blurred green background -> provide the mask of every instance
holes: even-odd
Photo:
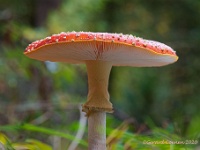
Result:
[[[40,0],[0,0],[0,126],[19,123],[30,123],[57,130],[75,135],[79,124],[78,122],[80,115],[78,106],[86,101],[87,91],[87,74],[85,65],[75,65],[59,63],[43,62],[32,60],[23,55],[24,50],[28,44],[36,40],[50,35],[55,33],[71,31],[114,32],[118,33],[131,34],[141,37],[162,42],[170,46],[176,51],[179,58],[178,62],[168,66],[157,68],[142,68],[120,67],[113,67],[110,78],[109,88],[111,99],[115,109],[114,114],[108,114],[107,127],[113,130],[126,120],[130,120],[128,134],[150,135],[153,130],[152,128],[158,128],[188,140],[200,139],[200,16],[200,0],[131,0]],[[6,134],[15,141],[20,141],[27,138],[32,137],[53,145],[50,137],[41,133],[36,134],[31,132],[22,132],[7,132]],[[68,145],[71,141],[65,141],[62,145]],[[84,137],[85,140],[87,136],[86,131]]]

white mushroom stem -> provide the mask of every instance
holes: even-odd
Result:
[[[89,150],[106,150],[106,112],[111,112],[113,111],[112,104],[109,99],[108,86],[109,77],[112,66],[111,62],[99,61],[95,61],[95,60],[91,61],[87,60],[86,63],[88,75],[88,82],[89,88],[87,101],[83,106],[83,111],[87,112],[88,120],[88,144]]]
[[[93,111],[88,118],[88,150],[106,150],[106,112],[94,111]]]

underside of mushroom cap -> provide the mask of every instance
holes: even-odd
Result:
[[[87,60],[94,60],[107,61],[111,62],[113,66],[127,66],[142,67],[161,66],[165,65],[170,64],[178,60],[176,53],[172,48],[162,43],[154,41],[144,39],[130,35],[126,35],[113,33],[105,33],[81,32],[61,32],[63,33],[53,35],[40,40],[34,42],[29,45],[25,50],[24,54],[31,58],[43,61],[63,62],[74,63],[83,63]]]

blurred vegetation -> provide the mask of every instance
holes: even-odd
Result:
[[[142,68],[120,67],[113,67],[111,74],[109,88],[111,99],[115,108],[115,112],[109,115],[107,120],[108,136],[112,134],[114,141],[115,149],[179,149],[183,148],[194,149],[198,149],[199,144],[178,145],[174,144],[162,145],[153,145],[143,144],[144,140],[150,141],[161,140],[196,140],[200,142],[200,94],[199,90],[200,84],[200,53],[199,49],[200,45],[200,0],[181,0],[177,1],[167,0],[137,0],[133,1],[127,0],[55,0],[0,0],[0,123],[1,127],[10,126],[20,123],[26,123],[33,124],[38,127],[46,128],[61,132],[75,136],[79,126],[79,104],[83,103],[86,99],[87,93],[87,75],[85,66],[46,62],[41,62],[27,58],[23,55],[23,51],[29,43],[52,34],[64,31],[82,31],[105,32],[114,32],[134,35],[162,42],[174,48],[177,52],[179,59],[176,63],[165,67],[157,68]],[[39,140],[50,145],[55,149],[60,150],[56,144],[60,142],[61,147],[67,147],[72,141],[56,134],[51,135],[41,132],[37,132],[21,129],[20,131],[9,128],[0,128],[10,139],[10,141],[23,142],[30,138]],[[130,120],[128,128],[115,136],[114,131],[117,131],[123,121]],[[78,149],[85,149],[84,145],[79,144]],[[87,139],[87,132],[85,132],[83,139]]]

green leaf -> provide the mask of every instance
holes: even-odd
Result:
[[[10,140],[7,138],[7,136],[0,132],[0,143],[4,144],[2,145],[8,144],[6,143]]]
[[[56,135],[67,139],[72,141],[76,138],[75,137],[69,134],[67,134],[62,132],[56,131],[52,129],[41,127],[36,126],[31,124],[23,124],[21,127],[22,129],[32,131],[43,133],[51,135]],[[87,143],[85,141],[81,140],[80,143],[81,145],[86,146],[87,146]]]
[[[108,148],[108,150],[112,150],[116,148],[117,144],[120,140],[125,132],[127,131],[129,123],[128,125],[128,122],[124,121],[126,122],[124,122],[119,126],[111,132],[106,141]]]
[[[52,150],[52,148],[48,145],[37,140],[33,139],[27,139],[26,142],[37,146],[40,148],[38,149],[45,150]]]
[[[43,150],[41,149],[36,145],[28,143],[13,143],[12,145],[15,150]]]
[[[0,126],[0,130],[3,131],[13,131],[24,130],[36,132],[42,133],[50,135],[56,135],[60,137],[64,138],[68,140],[72,141],[76,138],[74,136],[69,134],[54,130],[49,128],[41,127],[30,124],[19,124],[15,125],[8,125]],[[80,140],[80,142],[79,143],[83,146],[87,146],[87,142],[83,141],[85,140]]]

